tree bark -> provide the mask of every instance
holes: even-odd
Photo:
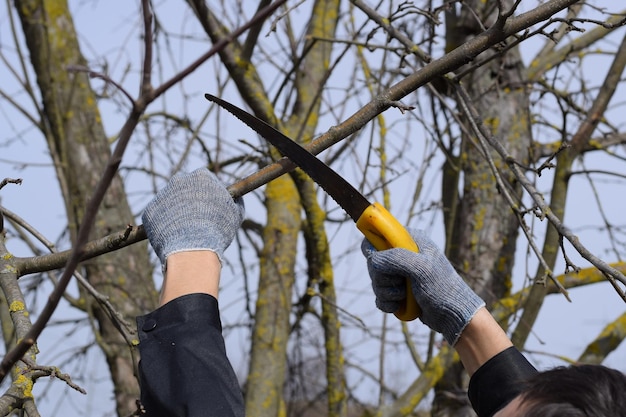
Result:
[[[521,189],[504,165],[497,163],[500,159],[492,149],[484,149],[476,138],[463,133],[460,155],[456,160],[462,173],[463,183],[458,207],[449,206],[447,211],[455,214],[455,219],[449,219],[448,228],[452,228],[447,235],[452,238],[447,243],[447,250],[452,262],[471,287],[484,299],[488,307],[496,301],[510,293],[512,267],[519,227],[517,218],[496,183],[495,176],[487,157],[495,158],[497,171],[507,188],[507,192],[518,198],[521,194]],[[528,150],[532,141],[529,114],[529,95],[522,78],[524,68],[518,48],[514,47],[501,54],[496,46],[481,55],[481,59],[496,55],[490,62],[468,73],[461,81],[471,96],[475,107],[492,134],[500,140],[515,160],[523,164],[528,162]],[[493,2],[470,1],[464,3],[459,12],[447,21],[448,44],[464,43],[488,27],[497,24],[498,10]],[[433,410],[435,416],[470,416],[475,415],[466,398],[467,376],[458,362],[451,367],[437,387]],[[444,201],[455,202],[457,188],[443,188]],[[456,184],[458,173],[451,171],[448,166],[443,184]],[[504,7],[511,7],[514,2],[506,0]]]
[[[70,235],[74,239],[84,213],[84,208],[110,156],[109,144],[103,128],[96,97],[90,86],[88,77],[83,73],[75,73],[69,70],[70,66],[85,65],[86,61],[81,53],[72,19],[66,0],[15,0],[15,6],[21,20],[37,81],[42,95],[44,135],[56,167],[58,180],[63,191]],[[84,275],[98,291],[108,297],[122,315],[129,321],[155,307],[157,298],[146,244],[142,243],[89,261],[84,264]],[[124,416],[136,409],[136,400],[140,397],[135,372],[134,349],[130,348],[116,327],[116,323],[90,298],[84,297],[85,309],[97,323],[97,340],[106,358],[113,381],[118,415]],[[134,217],[129,207],[122,182],[118,175],[112,183],[98,214],[92,237],[99,237],[134,223]]]

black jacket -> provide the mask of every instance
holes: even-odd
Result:
[[[139,347],[141,358],[139,369],[141,389],[141,401],[148,417],[244,417],[244,402],[236,376],[226,355],[217,301],[214,297],[203,294],[192,294],[175,299],[151,313],[137,318],[140,341]],[[469,397],[473,407],[480,417],[490,417],[519,394],[523,381],[538,372],[516,348],[509,348],[491,359],[477,370],[470,380]]]
[[[479,417],[490,417],[514,399],[522,390],[524,381],[538,372],[515,347],[511,347],[492,358],[480,367],[471,377],[468,394],[472,405]]]
[[[192,294],[175,299],[149,314],[137,318],[140,342],[139,347],[141,358],[139,368],[141,391],[141,401],[148,417],[244,417],[243,397],[238,381],[226,354],[222,332],[217,300],[212,296],[204,294]]]

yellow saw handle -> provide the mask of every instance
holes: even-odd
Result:
[[[419,248],[408,232],[388,210],[378,203],[373,203],[367,208],[363,212],[356,223],[357,228],[361,231],[370,243],[378,250],[383,250],[393,248],[404,248],[415,252],[419,252]],[[418,318],[421,314],[421,310],[414,297],[409,279],[406,279],[406,289],[407,297],[404,303],[394,314],[398,319],[405,321],[410,321]]]

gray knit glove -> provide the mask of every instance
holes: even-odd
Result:
[[[179,173],[173,176],[165,188],[159,191],[154,198],[147,206],[142,216],[143,225],[149,241],[165,269],[167,257],[173,253],[196,250],[210,250],[216,253],[221,263],[224,250],[230,245],[243,220],[244,208],[242,199],[233,200],[229,192],[213,173],[203,167],[190,173]]]
[[[441,333],[450,345],[454,346],[462,332],[478,310],[485,305],[484,301],[470,288],[458,274],[445,256],[423,231],[407,229],[420,249],[418,254],[405,249],[391,249],[377,252],[366,239],[362,244],[362,251],[366,258],[373,289],[376,296],[376,304],[379,309],[389,313],[397,311],[406,296],[406,279],[410,279],[413,293],[417,302],[422,310],[421,321],[433,330]]]

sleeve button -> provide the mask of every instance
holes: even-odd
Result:
[[[157,323],[156,320],[152,319],[149,319],[145,321],[142,326],[142,330],[145,332],[148,332],[153,330],[157,327]]]

